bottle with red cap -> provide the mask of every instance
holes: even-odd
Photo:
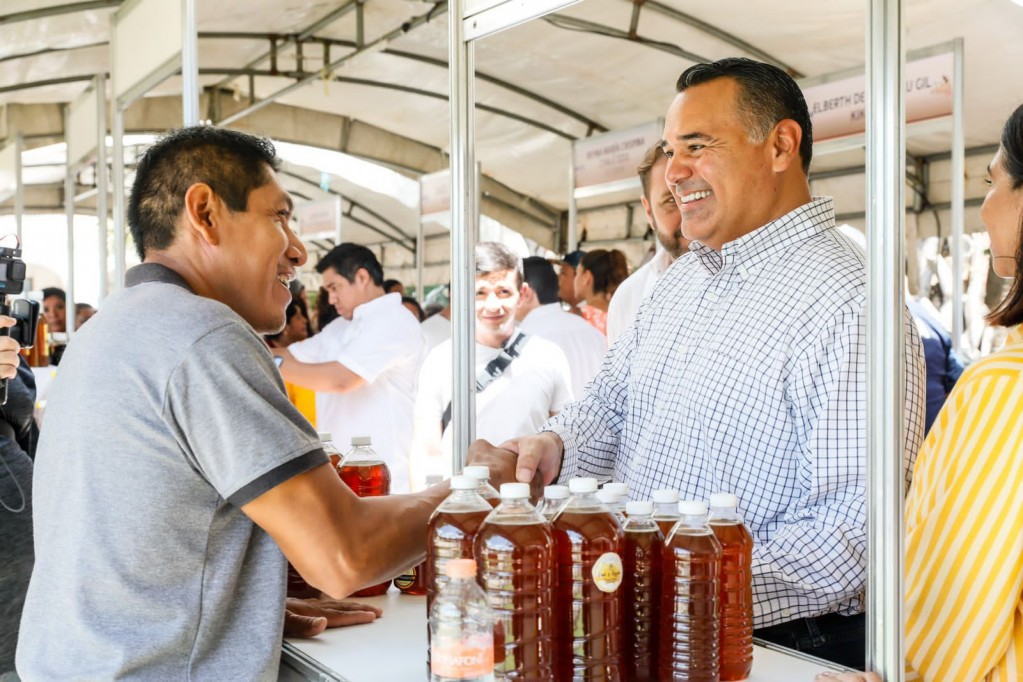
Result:
[[[678,503],[680,517],[665,542],[662,567],[662,602],[660,626],[660,674],[663,679],[686,680],[690,682],[719,682],[719,646],[720,632],[719,601],[722,548],[707,522],[707,504],[703,501],[683,501]]]
[[[747,680],[752,669],[753,637],[752,562],[753,538],[737,510],[738,498],[732,493],[715,493],[710,496],[710,510],[709,525],[722,547],[721,588],[719,593],[721,619],[720,630],[720,679],[724,682],[736,682]]]
[[[617,681],[621,679],[622,596],[623,563],[624,536],[620,525],[612,511],[596,497],[598,483],[592,478],[577,478],[569,481],[571,498],[554,520],[554,534],[557,547],[558,576],[557,581],[557,678],[565,680]]]
[[[506,483],[501,486],[501,503],[487,517],[477,532],[474,547],[480,583],[495,614],[495,651],[494,670],[500,679],[517,680],[551,680],[554,675],[554,652],[552,639],[554,611],[554,566],[555,546],[550,525],[529,502],[530,488],[527,483]]]

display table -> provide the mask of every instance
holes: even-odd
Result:
[[[358,600],[382,608],[385,614],[373,623],[329,630],[317,637],[308,639],[287,639],[284,644],[279,680],[283,682],[310,680],[317,682],[339,681],[348,682],[415,682],[427,679],[426,658],[426,626],[425,597],[403,595],[393,589],[386,596]],[[754,666],[748,682],[811,682],[816,674],[824,670],[843,669],[811,657],[773,647],[754,646]]]

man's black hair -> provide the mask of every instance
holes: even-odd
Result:
[[[540,256],[531,256],[523,259],[522,263],[525,283],[536,293],[538,302],[542,305],[557,303],[559,299],[559,287],[558,276],[550,262]]]
[[[42,296],[44,300],[53,296],[57,297],[66,304],[66,293],[63,289],[56,287],[47,287],[42,290]]]
[[[732,78],[740,86],[736,104],[740,116],[743,120],[752,141],[761,143],[777,123],[786,119],[794,120],[803,131],[799,151],[804,172],[808,174],[812,155],[813,140],[811,120],[803,94],[794,80],[783,70],[773,65],[744,58],[727,58],[710,63],[700,63],[687,68],[678,79],[676,86],[678,92],[721,78]]]
[[[194,126],[172,131],[147,150],[138,164],[128,206],[127,217],[138,254],[143,260],[147,251],[165,249],[173,243],[179,218],[184,208],[184,197],[189,187],[197,183],[206,183],[231,211],[242,212],[247,208],[249,194],[270,181],[270,170],[277,171],[280,166],[273,144],[267,139],[212,126]]]
[[[366,247],[352,243],[342,243],[326,254],[316,265],[316,271],[323,274],[328,268],[332,269],[349,282],[354,282],[358,269],[365,269],[375,285],[382,287],[384,282],[382,267],[374,253]]]

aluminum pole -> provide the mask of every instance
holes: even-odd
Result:
[[[108,202],[109,180],[107,164],[106,138],[107,134],[106,78],[103,74],[96,76],[95,83],[97,98],[97,148],[96,171],[97,195],[96,206],[98,241],[99,290],[97,303],[101,303],[107,296],[109,280],[108,271]]]
[[[954,42],[953,100],[951,156],[951,164],[952,272],[953,285],[952,294],[952,309],[953,313],[952,332],[953,349],[961,354],[964,327],[963,284],[963,272],[962,251],[965,216],[965,154],[964,111],[964,47],[962,38],[957,38]]]
[[[65,285],[66,331],[69,335],[74,329],[75,316],[74,271],[74,223],[75,205],[74,176],[76,168],[72,163],[69,156],[66,167],[64,189],[64,202],[66,217],[67,280]],[[70,107],[65,106],[64,113],[64,120],[65,140],[70,129]]]
[[[904,403],[903,272],[905,148],[903,17],[902,0],[870,0],[868,13],[867,68],[867,162],[866,166],[868,210],[867,307],[867,518],[868,550],[867,583],[867,669],[879,672],[887,682],[902,682],[904,673],[902,608],[903,604],[903,421]]]
[[[465,0],[449,0],[449,63],[451,138],[451,257],[452,387],[452,466],[455,473],[461,470],[467,458],[468,445],[475,439],[475,409],[474,358],[475,354],[473,293],[475,281],[475,230],[476,202],[474,140],[474,83],[473,44],[464,39]]]
[[[124,115],[120,102],[114,101],[112,116],[112,151],[113,155],[112,164],[113,204],[112,208],[114,228],[114,275],[113,286],[115,290],[123,287],[126,267],[125,260],[126,235],[125,216],[125,179],[123,139]]]
[[[575,142],[573,141],[571,145],[570,163],[569,170],[569,198],[567,240],[567,246],[565,253],[570,253],[578,249],[578,229],[577,225],[578,219],[577,199],[575,194],[576,182],[574,162],[575,154]]]
[[[335,246],[342,244],[343,234],[343,208],[342,197],[339,195],[335,195],[335,224],[334,226],[335,232],[334,236]]]
[[[24,140],[22,135],[19,131],[15,139],[15,171],[16,181],[14,199],[14,207],[17,239],[20,247],[23,237],[24,192],[24,185],[22,177],[22,153],[24,150]]]
[[[425,301],[424,286],[424,271],[425,227],[422,218],[422,209],[420,203],[420,216],[416,238],[416,250],[415,257],[416,279],[415,292],[416,290],[416,298],[422,305]]]
[[[191,126],[199,124],[199,92],[198,69],[198,40],[196,24],[195,0],[182,0],[182,43],[181,62],[182,86],[183,126]]]

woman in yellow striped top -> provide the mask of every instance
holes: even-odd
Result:
[[[987,317],[991,322],[1012,328],[1005,349],[972,365],[959,380],[931,430],[916,461],[913,482],[906,504],[905,650],[907,661],[907,681],[922,680],[929,682],[1015,681],[1023,679],[1023,418],[1023,164],[1023,106],[1018,107],[1004,127],[1000,147],[989,167],[988,190],[980,214],[991,238],[992,267],[1000,277],[1015,278],[1008,297]],[[817,680],[879,681],[875,674],[820,674]]]

